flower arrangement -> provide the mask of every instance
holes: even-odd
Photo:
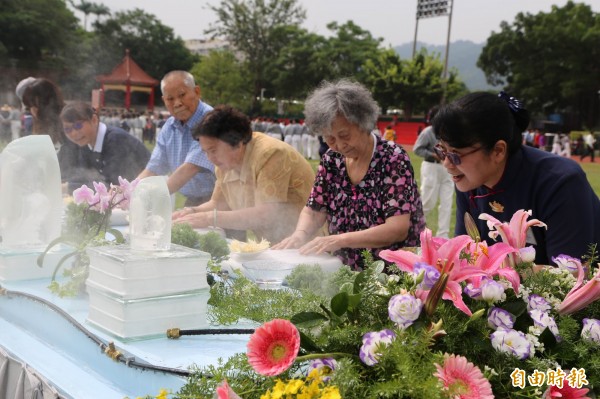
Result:
[[[137,184],[138,179],[131,182],[119,176],[119,185],[110,184],[109,188],[103,183],[93,182],[94,190],[85,185],[73,191],[73,200],[66,208],[62,235],[51,242],[37,260],[38,266],[42,267],[45,256],[50,249],[59,244],[65,244],[73,248],[73,251],[64,256],[57,264],[53,273],[49,287],[52,292],[62,297],[76,295],[84,289],[84,285],[88,275],[89,259],[85,251],[89,245],[105,245],[111,242],[106,239],[107,232],[115,237],[114,243],[124,243],[124,238],[120,231],[109,228],[110,217],[113,209],[119,208],[127,211],[132,193]],[[68,260],[73,260],[71,267],[64,269],[63,276],[67,279],[61,284],[55,279],[58,272]]]
[[[530,212],[522,210],[516,213],[509,223],[502,223],[487,215],[482,215],[492,230],[491,235],[503,239],[491,245],[481,241],[473,223],[467,223],[469,235],[446,239],[433,237],[428,229],[422,233],[420,254],[405,250],[382,251],[381,256],[394,265],[388,266],[365,255],[365,270],[351,273],[347,268],[311,283],[310,287],[298,285],[296,290],[285,290],[257,300],[244,278],[239,278],[228,288],[220,282],[212,288],[219,294],[210,300],[217,310],[222,303],[228,303],[227,316],[248,317],[248,307],[268,309],[261,316],[280,312],[271,320],[256,320],[264,323],[250,338],[247,352],[195,373],[177,397],[209,397],[216,391],[218,382],[227,381],[227,389],[221,389],[219,398],[349,398],[594,398],[600,387],[600,288],[595,246],[590,247],[589,255],[582,261],[561,254],[554,258],[557,267],[533,265],[534,249],[524,247],[527,229],[546,227],[540,220],[529,220]],[[316,369],[320,369],[317,394],[310,396],[298,387],[312,386]],[[298,268],[287,281],[301,281],[299,274],[312,275],[314,268]],[[301,306],[303,310],[289,315],[289,309]],[[246,303],[237,310],[231,304],[237,301]],[[333,283],[338,287],[333,295],[327,295]]]

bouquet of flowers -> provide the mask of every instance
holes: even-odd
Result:
[[[594,398],[600,387],[600,307],[600,275],[595,263],[595,246],[584,262],[562,254],[552,259],[559,267],[533,265],[534,249],[525,247],[526,232],[531,226],[546,227],[540,220],[529,220],[530,212],[522,210],[513,215],[510,223],[503,223],[488,215],[480,216],[487,221],[493,237],[501,237],[502,241],[491,245],[481,240],[473,223],[467,223],[469,234],[450,239],[434,238],[428,229],[422,233],[420,251],[382,251],[381,257],[395,265],[386,267],[383,262],[367,258],[365,271],[354,272],[344,269],[330,277],[323,285],[337,284],[339,290],[331,297],[322,296],[315,303],[316,285],[304,291],[306,308],[289,317],[284,307],[277,308],[277,296],[289,295],[288,308],[299,304],[298,293],[277,293],[263,303],[255,301],[245,282],[239,277],[227,291],[232,298],[282,315],[266,322],[250,337],[247,353],[194,374],[178,396],[183,397],[207,397],[216,392],[219,398],[357,398]],[[314,273],[311,268],[293,273]],[[249,314],[240,308],[239,318]],[[226,289],[216,284],[212,290]],[[218,294],[213,304],[219,308]],[[228,315],[236,312],[229,306]],[[299,280],[293,274],[289,281]]]
[[[119,185],[110,184],[109,188],[103,183],[93,182],[94,190],[85,185],[73,191],[73,202],[69,203],[66,208],[62,235],[51,242],[37,260],[38,266],[42,267],[45,256],[50,249],[59,244],[65,244],[73,248],[73,251],[64,256],[57,264],[51,279],[50,290],[62,297],[75,295],[82,291],[88,274],[89,260],[85,251],[89,245],[104,245],[110,242],[106,238],[106,234],[110,233],[115,238],[114,243],[124,243],[124,238],[120,231],[109,228],[110,217],[113,209],[118,208],[127,210],[132,193],[137,184],[138,179],[131,182],[119,176]],[[62,284],[56,280],[57,271],[69,260],[73,260],[71,267],[65,269],[63,275],[67,280]]]

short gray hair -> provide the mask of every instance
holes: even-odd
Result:
[[[170,72],[169,72],[162,78],[161,83],[161,92],[164,92],[164,87],[166,83],[169,79],[176,78],[182,79],[183,83],[188,87],[193,88],[196,86],[194,76],[190,73],[186,71],[180,70],[175,70]]]
[[[310,94],[305,103],[305,124],[315,133],[326,136],[331,132],[331,126],[336,116],[342,116],[351,123],[356,124],[363,132],[371,132],[375,127],[380,112],[380,108],[368,89],[362,84],[345,79],[334,82],[323,82]]]

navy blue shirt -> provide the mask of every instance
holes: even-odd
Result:
[[[481,213],[487,213],[502,221],[509,222],[512,215],[520,209],[532,210],[532,218],[538,219],[548,226],[547,230],[542,227],[532,227],[527,242],[536,248],[536,264],[551,264],[551,257],[564,254],[579,258],[588,252],[589,244],[600,243],[600,201],[587,180],[585,173],[575,161],[533,148],[525,146],[509,157],[503,176],[493,189],[484,186],[468,192],[457,192],[456,224],[455,235],[466,234],[463,217],[464,213],[468,211],[476,222],[482,237],[490,244],[496,242],[488,237],[487,221],[477,219]]]

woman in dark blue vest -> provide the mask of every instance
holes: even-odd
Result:
[[[464,213],[469,212],[477,224],[482,238],[492,243],[486,221],[478,219],[480,213],[487,213],[500,220],[508,222],[513,214],[520,209],[532,211],[532,218],[538,219],[547,225],[547,229],[540,227],[531,227],[527,235],[527,244],[536,247],[536,264],[550,264],[555,256],[564,254],[579,258],[586,254],[591,243],[600,243],[600,201],[587,180],[585,173],[577,163],[569,159],[530,147],[522,145],[522,133],[528,127],[529,121],[528,113],[519,101],[503,92],[498,95],[487,93],[473,93],[441,108],[432,123],[436,135],[440,142],[436,151],[454,182],[457,192],[456,222],[455,235],[465,234]]]

